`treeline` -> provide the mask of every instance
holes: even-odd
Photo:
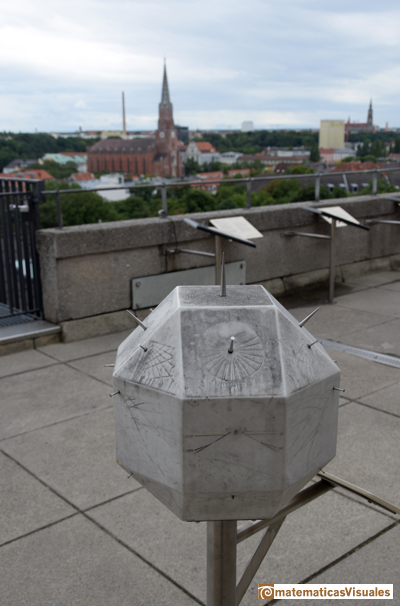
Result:
[[[0,134],[0,171],[10,162],[15,159],[36,159],[40,158],[46,153],[71,152],[85,152],[87,147],[95,143],[98,139],[83,139],[79,137],[56,138],[49,134],[45,133],[39,133],[35,134],[27,133],[22,133],[16,134],[4,132]]]
[[[208,141],[221,153],[232,151],[240,152],[244,154],[252,154],[260,152],[265,148],[269,146],[291,148],[304,146],[309,149],[318,144],[318,132],[304,131],[303,132],[278,130],[274,131],[261,130],[246,133],[238,132],[228,134],[225,136],[212,132],[205,132],[199,141],[204,140]]]
[[[67,183],[61,183],[57,185],[61,189],[76,189],[82,193],[60,195],[64,226],[152,217],[156,217],[162,206],[160,191],[151,187],[138,190],[125,200],[116,202],[106,202],[100,195],[80,189],[78,185],[71,185]],[[246,185],[241,183],[222,183],[215,195],[205,191],[188,186],[183,186],[168,188],[168,211],[170,215],[242,208],[246,207]],[[296,179],[276,179],[251,194],[252,206],[262,206],[314,200],[315,192],[314,182],[304,186]],[[45,228],[57,226],[57,215],[54,195],[49,195],[40,207],[41,226]],[[321,199],[346,197],[350,195],[342,188],[336,186],[331,194],[328,188],[322,184],[320,191]],[[383,179],[378,181],[378,193],[398,191]],[[372,192],[371,182],[360,194],[367,194]],[[55,186],[48,182],[45,187],[50,190]]]

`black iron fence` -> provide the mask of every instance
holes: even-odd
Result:
[[[320,201],[321,185],[325,185],[332,190],[337,184],[350,194],[358,194],[362,188],[369,184],[360,182],[360,176],[372,175],[372,194],[376,195],[378,191],[378,178],[381,173],[390,184],[388,173],[400,173],[400,168],[378,169],[328,173],[276,175],[264,175],[252,177],[224,179],[205,179],[174,181],[169,183],[165,182],[160,184],[129,184],[113,186],[78,189],[59,189],[43,191],[42,196],[54,195],[57,209],[58,227],[63,228],[63,219],[60,198],[60,194],[74,194],[115,190],[138,190],[151,188],[161,190],[161,197],[162,209],[158,212],[161,217],[168,217],[168,203],[167,192],[168,188],[185,187],[195,187],[205,189],[212,185],[229,184],[246,184],[246,207],[251,209],[251,194],[261,187],[277,180],[296,179],[308,184],[314,182],[314,201]],[[358,183],[352,183],[355,179]],[[336,182],[340,179],[341,183]]]
[[[40,227],[39,216],[39,205],[44,187],[44,181],[0,177],[0,325],[6,325],[43,317],[43,311],[39,261],[36,247],[36,230]]]

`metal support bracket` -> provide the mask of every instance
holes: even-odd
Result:
[[[322,239],[326,239],[330,240],[331,238],[330,236],[326,235],[318,234],[314,234],[305,232],[301,232],[292,231],[288,232],[284,232],[282,235],[286,237],[299,236],[314,238]]]

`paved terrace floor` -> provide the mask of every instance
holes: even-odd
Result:
[[[119,333],[74,343],[53,345],[0,358],[0,440],[0,521],[1,541],[0,590],[2,606],[141,606],[186,606],[205,603],[206,563],[205,524],[184,523],[174,516],[115,463],[112,402],[110,398],[112,369],[103,366],[114,361],[117,346],[128,333]],[[263,603],[257,601],[257,583],[395,583],[395,599],[389,604],[400,604],[400,520],[360,499],[335,489],[289,516],[242,602],[245,606]],[[326,470],[400,505],[400,369],[330,349],[342,372],[341,386],[346,390],[340,401],[338,453]],[[368,275],[351,283],[352,293],[337,297],[335,305],[323,305],[306,327],[317,337],[400,357],[400,271]],[[256,536],[238,545],[238,566],[241,570],[258,540]],[[297,319],[303,319],[315,306],[291,309]],[[322,604],[344,604],[344,600],[326,601]]]

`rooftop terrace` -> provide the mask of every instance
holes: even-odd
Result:
[[[206,604],[206,524],[181,522],[115,463],[113,416],[111,394],[112,370],[103,366],[114,362],[117,347],[130,330],[71,343],[57,343],[0,357],[0,468],[0,586],[4,606],[146,605],[171,606]],[[342,370],[341,386],[346,390],[340,400],[338,449],[336,458],[325,469],[400,506],[399,456],[400,452],[400,368],[395,366],[400,360],[400,271],[387,271],[352,279],[346,294],[337,296],[335,305],[324,305],[306,326],[314,336],[334,342],[328,351]],[[400,530],[398,518],[336,488],[288,517],[242,602],[246,606],[257,602],[257,583],[394,583],[396,597],[400,565]],[[393,357],[393,367],[335,349],[335,342]],[[242,570],[259,537],[255,536],[238,546],[238,569]],[[314,304],[290,309],[299,321],[315,308]],[[346,603],[336,599],[332,604],[338,605]]]

